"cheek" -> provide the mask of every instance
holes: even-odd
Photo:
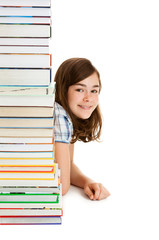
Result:
[[[70,92],[70,94],[68,96],[68,103],[70,104],[76,100],[74,99],[76,99],[74,94]]]
[[[78,93],[74,91],[70,91],[68,95],[68,103],[71,104],[78,103],[81,99],[81,94]]]
[[[99,96],[98,95],[94,97],[94,102],[97,106],[99,102]]]
[[[76,105],[77,104],[79,100],[78,99],[78,94],[75,93],[77,92],[75,92],[70,89],[70,91],[68,91],[68,104],[71,110],[73,110]]]

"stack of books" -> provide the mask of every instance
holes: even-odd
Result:
[[[0,224],[61,224],[62,208],[62,187],[60,183],[60,170],[54,160],[54,122],[53,115],[54,111],[55,85],[51,80],[51,55],[49,51],[49,39],[51,36],[51,0],[0,0]]]

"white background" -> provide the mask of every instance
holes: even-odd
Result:
[[[75,144],[75,162],[88,176],[105,185],[112,195],[106,200],[96,202],[88,200],[84,195],[82,190],[72,187],[67,195],[63,199],[63,207],[64,213],[62,226],[2,226],[0,231],[6,238],[15,239],[88,239],[105,239],[110,240],[119,239],[123,240],[146,239],[159,240],[158,226],[159,222],[159,185],[159,172],[157,164],[159,157],[159,86],[159,10],[158,1],[150,0],[145,1],[139,0],[128,1],[106,0],[52,0],[52,42],[53,66],[53,75],[61,63],[69,57],[85,57],[91,60],[100,72],[103,87],[100,99],[100,103],[104,120],[104,125],[101,144],[95,142],[86,144],[80,143]]]

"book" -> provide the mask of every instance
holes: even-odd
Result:
[[[34,216],[32,215],[37,216],[62,216],[63,212],[62,214],[62,208],[50,208],[46,209],[42,208],[32,208],[28,209],[30,208],[16,209],[12,208],[8,209],[3,208],[2,210],[0,207],[0,217],[3,216],[11,216],[9,217],[16,216]]]
[[[0,67],[3,68],[50,68],[51,64],[52,66],[51,59],[51,54],[15,54],[1,54],[0,52]]]
[[[26,16],[36,16],[34,17],[40,16],[38,17],[44,16],[51,17],[51,8],[49,7],[23,7],[21,6],[17,7],[11,6],[13,7],[0,7],[0,16],[21,16],[19,17]]]
[[[54,105],[54,94],[52,95],[41,96],[37,95],[23,95],[19,96],[7,95],[0,95],[0,106],[36,106],[49,107],[53,107]]]
[[[47,203],[58,203],[59,201],[59,194],[55,194],[41,193],[0,193],[0,203],[33,203],[42,203],[40,202]]]
[[[21,137],[23,138],[15,137],[0,137],[0,144],[9,143],[26,143],[24,144],[29,143],[29,144],[31,143],[35,144],[36,143],[41,144],[41,143],[43,144],[48,143],[46,144],[54,143],[54,138],[50,137],[49,138],[45,137],[46,138],[42,137],[44,138],[29,138]]]
[[[0,86],[0,96],[5,95],[5,96],[9,95],[9,96],[13,95],[17,96],[22,95],[22,96],[35,95],[41,96],[54,95],[55,91],[55,84],[53,83],[46,87],[41,86],[37,87],[33,86]]]
[[[28,158],[26,159],[31,158],[53,158],[54,156],[54,152],[50,152],[52,151],[48,152],[0,152],[0,158],[26,158],[24,159]]]
[[[10,144],[6,144],[2,143],[1,145],[0,143],[0,152],[15,152],[13,151],[18,152],[18,151],[21,152],[44,152],[53,151],[54,149],[54,144],[18,144],[20,143],[14,144],[16,143]]]
[[[42,173],[37,172],[31,173],[33,172],[12,172],[6,173],[8,172],[3,173],[5,172],[0,172],[0,181],[11,180],[9,181],[15,180],[20,181],[25,180],[27,184],[28,180],[29,181],[39,180],[43,181],[47,180],[50,181],[54,180],[55,174],[52,172],[40,172]]]
[[[20,137],[52,137],[54,136],[54,132],[53,128],[0,128],[0,136],[3,137],[3,136],[8,137],[15,137],[13,136]]]
[[[36,159],[32,158],[25,159],[21,158],[20,159],[12,158],[4,158],[6,159],[0,158],[0,167],[8,167],[13,166],[28,167],[32,167],[36,168],[35,167],[39,168],[39,166],[41,171],[41,169],[43,170],[44,168],[44,171],[46,167],[48,167],[52,169],[54,167],[55,169],[54,158],[45,158],[41,159],[35,158]]]
[[[49,47],[42,46],[38,47],[34,46],[24,46],[20,45],[18,46],[0,46],[0,53],[34,53],[45,54],[49,54]]]
[[[33,208],[62,208],[62,203],[59,199],[59,203],[32,203],[31,206]],[[14,209],[21,208],[28,208],[28,203],[2,203],[0,204],[1,208],[16,208]],[[59,198],[60,200],[60,197]]]
[[[0,173],[50,173],[54,171],[54,167],[50,167],[46,166],[42,167],[30,166],[26,165],[26,166],[7,165],[0,165]]]
[[[34,186],[43,187],[57,187],[58,185],[58,167],[55,163],[55,173],[33,173],[35,174],[29,173],[24,173],[20,175],[20,173],[15,173],[17,174],[11,173],[10,172],[9,176],[5,173],[0,173],[0,186],[11,187],[11,186],[18,187],[16,186],[22,187],[26,187],[24,186],[30,187]],[[0,206],[1,208],[5,207],[12,208],[12,205],[2,205]],[[41,205],[44,207],[54,207],[51,205]],[[19,207],[26,207],[26,205],[22,205],[20,206],[16,206]],[[32,207],[36,207],[39,205],[36,205]]]
[[[37,106],[37,107],[22,106],[16,107],[18,106],[0,106],[0,117],[53,117],[54,107],[55,106],[49,107],[46,106],[42,107]]]
[[[62,195],[61,185],[54,187],[38,187],[40,186],[34,187],[29,187],[25,186],[21,187],[17,186],[16,187],[12,186],[8,187],[2,186],[0,186],[0,192],[7,193],[25,193],[23,192],[28,193],[55,193],[59,194],[61,193]]]
[[[0,0],[0,6],[11,6],[9,7],[15,6],[19,7],[20,6],[30,6],[45,7],[50,7],[51,5],[51,1],[49,0],[14,0],[14,3],[13,0]]]
[[[24,46],[49,46],[50,39],[48,38],[0,38],[0,45],[3,46],[21,46],[19,45]]]
[[[20,69],[14,68],[8,68],[10,69],[4,68],[0,68],[0,85],[8,86],[11,85],[19,85],[23,86],[27,85],[32,86],[48,86],[51,82],[51,69],[24,69],[18,68]]]
[[[30,203],[2,203],[0,204],[1,208],[0,209],[29,209],[27,210],[32,209],[37,209],[42,211],[42,209],[62,209],[62,197],[61,192],[58,198],[58,203],[51,203],[51,202],[46,203],[44,202],[34,203],[28,204]]]
[[[10,137],[16,137],[14,136],[19,137],[53,137],[54,135],[54,130],[51,128],[0,128],[0,136],[3,137],[1,136]]]
[[[26,37],[35,38],[50,38],[51,36],[51,29],[50,25],[41,24],[0,24],[0,37],[8,37],[12,38],[17,37],[28,38]]]
[[[46,224],[61,224],[61,217],[55,217],[57,216],[49,217],[51,216],[47,217],[46,216],[40,217],[35,216],[29,217],[8,217],[4,216],[6,217],[1,217],[0,220],[0,225],[31,225],[40,224],[38,225],[43,224],[41,225]]]
[[[6,16],[4,17],[0,17],[0,24],[44,24],[51,25],[51,18],[49,17],[14,17],[10,16],[6,17]]]
[[[54,120],[54,118],[22,118],[17,117],[13,118],[14,117],[8,118],[1,118],[0,116],[0,129],[1,127],[6,128],[53,128]]]

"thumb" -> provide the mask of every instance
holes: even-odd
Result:
[[[85,195],[86,193],[91,200],[93,199],[93,193],[88,185],[84,188]]]

